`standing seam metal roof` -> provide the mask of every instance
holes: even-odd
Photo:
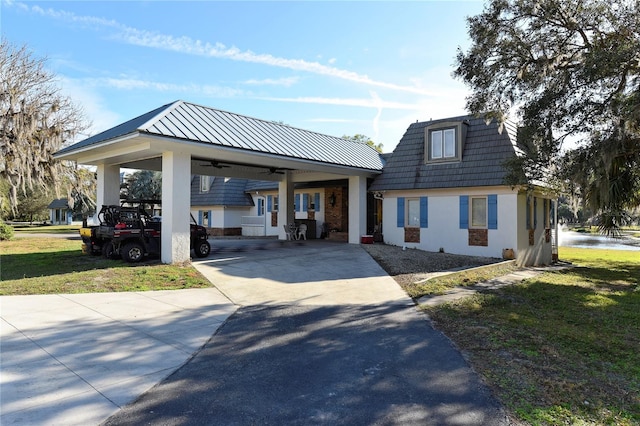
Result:
[[[137,132],[239,149],[264,153],[291,158],[378,171],[382,170],[383,163],[378,152],[373,148],[365,144],[301,129],[278,123],[262,120],[181,101],[177,101],[156,109],[61,150],[57,154],[68,153]]]

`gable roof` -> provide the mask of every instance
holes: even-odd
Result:
[[[49,209],[67,209],[69,208],[68,201],[66,198],[62,198],[58,199],[54,199],[47,207]]]
[[[249,117],[194,104],[183,101],[177,101],[158,108],[61,150],[55,156],[61,156],[112,141],[123,136],[135,134],[146,134],[229,148],[234,150],[260,152],[286,158],[303,160],[370,170],[379,172],[382,168],[383,164],[377,151],[368,145],[336,137],[305,130],[274,122]]]
[[[502,132],[495,120],[488,125],[484,119],[469,115],[459,117],[415,123],[410,125],[391,156],[386,162],[382,174],[376,177],[369,190],[378,191],[409,189],[429,189],[504,185],[503,179],[507,173],[503,165],[505,160],[516,155],[517,150],[515,138],[517,132],[514,124],[506,123]],[[425,129],[440,122],[465,122],[468,126],[461,161],[437,163],[425,163]]]

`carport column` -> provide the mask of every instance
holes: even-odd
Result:
[[[279,207],[278,216],[278,235],[280,240],[286,240],[286,235],[284,229],[284,225],[294,222],[295,217],[294,198],[294,185],[289,171],[285,171],[283,180],[279,182],[278,191],[278,203]]]
[[[361,235],[366,235],[366,210],[367,206],[366,199],[367,181],[366,177],[354,176],[349,176],[349,203],[348,207],[349,221],[349,243],[354,244],[359,244]]]
[[[97,200],[96,213],[98,213],[103,205],[119,205],[120,183],[120,169],[119,165],[107,165],[101,164],[97,166]]]
[[[182,152],[163,152],[162,157],[162,222],[161,245],[161,262],[169,264],[182,263],[190,260],[190,180],[191,174],[190,155]]]

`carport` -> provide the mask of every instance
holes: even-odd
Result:
[[[162,171],[162,192],[163,212],[161,246],[161,260],[165,263],[180,263],[190,260],[189,237],[190,179],[193,174],[277,181],[279,201],[278,225],[287,224],[294,220],[294,183],[338,180],[348,179],[348,223],[349,243],[356,244],[360,242],[360,236],[366,233],[367,180],[381,173],[383,164],[377,151],[369,146],[339,138],[181,101],[175,101],[58,151],[53,158],[97,167],[97,205],[119,204],[120,168]],[[284,228],[279,225],[279,239],[285,239]]]

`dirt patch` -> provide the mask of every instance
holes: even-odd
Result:
[[[380,264],[382,268],[402,286],[427,278],[438,272],[447,271],[456,271],[494,263],[501,262],[500,258],[460,255],[436,252],[430,252],[417,249],[409,249],[403,250],[402,247],[378,243],[374,244],[363,244],[362,247]]]

